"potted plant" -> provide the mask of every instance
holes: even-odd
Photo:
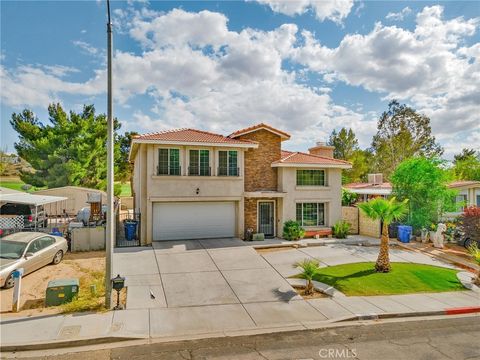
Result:
[[[333,226],[332,231],[333,229],[333,235],[338,239],[346,239],[350,230],[350,224],[345,221],[341,220],[340,220]]]

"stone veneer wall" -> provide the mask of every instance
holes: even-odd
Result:
[[[358,234],[359,232],[359,209],[355,207],[346,206],[342,206],[342,220],[350,224],[350,234]]]
[[[281,137],[266,130],[261,129],[257,131],[243,135],[238,137],[238,139],[251,140],[259,143],[258,149],[250,149],[245,152],[244,166],[245,178],[244,183],[246,192],[262,191],[277,191],[277,169],[271,167],[272,162],[279,160],[281,157]],[[245,218],[247,218],[247,206],[245,206]]]

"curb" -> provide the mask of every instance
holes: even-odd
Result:
[[[474,306],[470,307],[449,308],[441,310],[428,311],[414,312],[394,313],[390,313],[376,314],[375,313],[369,314],[357,315],[343,318],[336,322],[342,322],[358,320],[373,320],[384,319],[399,318],[416,317],[431,316],[454,315],[480,313],[480,306]]]
[[[22,344],[4,345],[0,346],[0,352],[13,352],[24,351],[43,350],[72,347],[92,345],[97,345],[101,344],[112,343],[135,340],[145,340],[145,338],[125,337],[116,337],[108,336],[110,337],[91,338],[71,340],[64,340],[48,342],[44,342],[31,344]]]

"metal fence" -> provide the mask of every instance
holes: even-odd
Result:
[[[116,227],[116,247],[129,247],[140,246],[141,242],[140,236],[141,214],[131,210],[129,211],[119,211],[116,216],[117,220]],[[127,222],[136,222],[136,228],[132,239],[127,239],[127,232],[125,226]]]

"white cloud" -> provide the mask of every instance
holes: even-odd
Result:
[[[394,12],[390,12],[386,15],[386,19],[388,20],[395,21],[403,21],[405,17],[409,15],[412,11],[408,6],[404,8],[399,12],[395,13]]]
[[[129,106],[128,102],[138,96],[149,98],[152,104],[135,111],[127,129],[141,131],[155,131],[176,127],[196,127],[223,133],[263,121],[291,132],[293,136],[289,146],[305,148],[317,140],[325,140],[332,130],[344,126],[353,127],[363,147],[368,145],[375,130],[378,113],[365,113],[357,104],[350,109],[333,101],[330,93],[336,89],[328,84],[340,81],[378,93],[387,98],[396,97],[413,105],[431,117],[434,131],[448,147],[460,143],[456,135],[468,132],[471,143],[478,139],[479,125],[480,44],[466,44],[465,39],[475,33],[480,20],[459,18],[444,20],[441,6],[424,7],[417,17],[414,31],[379,23],[367,34],[347,34],[336,48],[325,47],[310,31],[300,30],[296,24],[285,24],[269,31],[247,28],[240,31],[230,31],[226,15],[210,11],[192,12],[176,9],[165,14],[142,8],[138,10],[122,10],[122,30],[143,46],[143,52],[135,54],[116,50],[114,60],[114,98],[120,105]],[[12,70],[1,69],[3,101],[10,105],[42,106],[64,94],[92,96],[104,93],[106,81],[104,68],[97,69],[88,81],[81,83],[67,82],[63,76],[74,70],[60,67],[25,66]],[[312,87],[307,81],[309,73],[320,74],[325,82]],[[284,65],[286,61],[304,68],[287,71]]]
[[[313,11],[317,19],[320,21],[330,20],[336,23],[341,23],[349,14],[353,6],[354,0],[324,0],[320,1],[316,0],[294,0],[290,1],[280,0],[254,0],[262,4],[267,5],[275,12],[284,14],[290,16],[302,15],[308,11]]]
[[[90,55],[97,55],[99,52],[99,50],[90,44],[86,42],[80,40],[77,40],[73,41],[73,44],[78,47],[86,53]]]
[[[292,53],[293,59],[307,66],[310,70],[325,74],[324,79],[330,82],[338,80],[353,86],[360,86],[370,91],[385,94],[387,98],[397,98],[404,101],[409,101],[421,111],[431,117],[434,130],[438,133],[465,130],[479,127],[480,70],[479,45],[461,46],[466,38],[475,34],[480,22],[480,18],[467,19],[460,17],[449,20],[443,20],[443,9],[440,5],[424,8],[417,16],[415,29],[411,31],[394,26],[387,26],[377,23],[372,31],[364,35],[358,34],[346,35],[337,48],[327,48],[316,40],[311,33],[304,31],[305,46],[297,47]]]

